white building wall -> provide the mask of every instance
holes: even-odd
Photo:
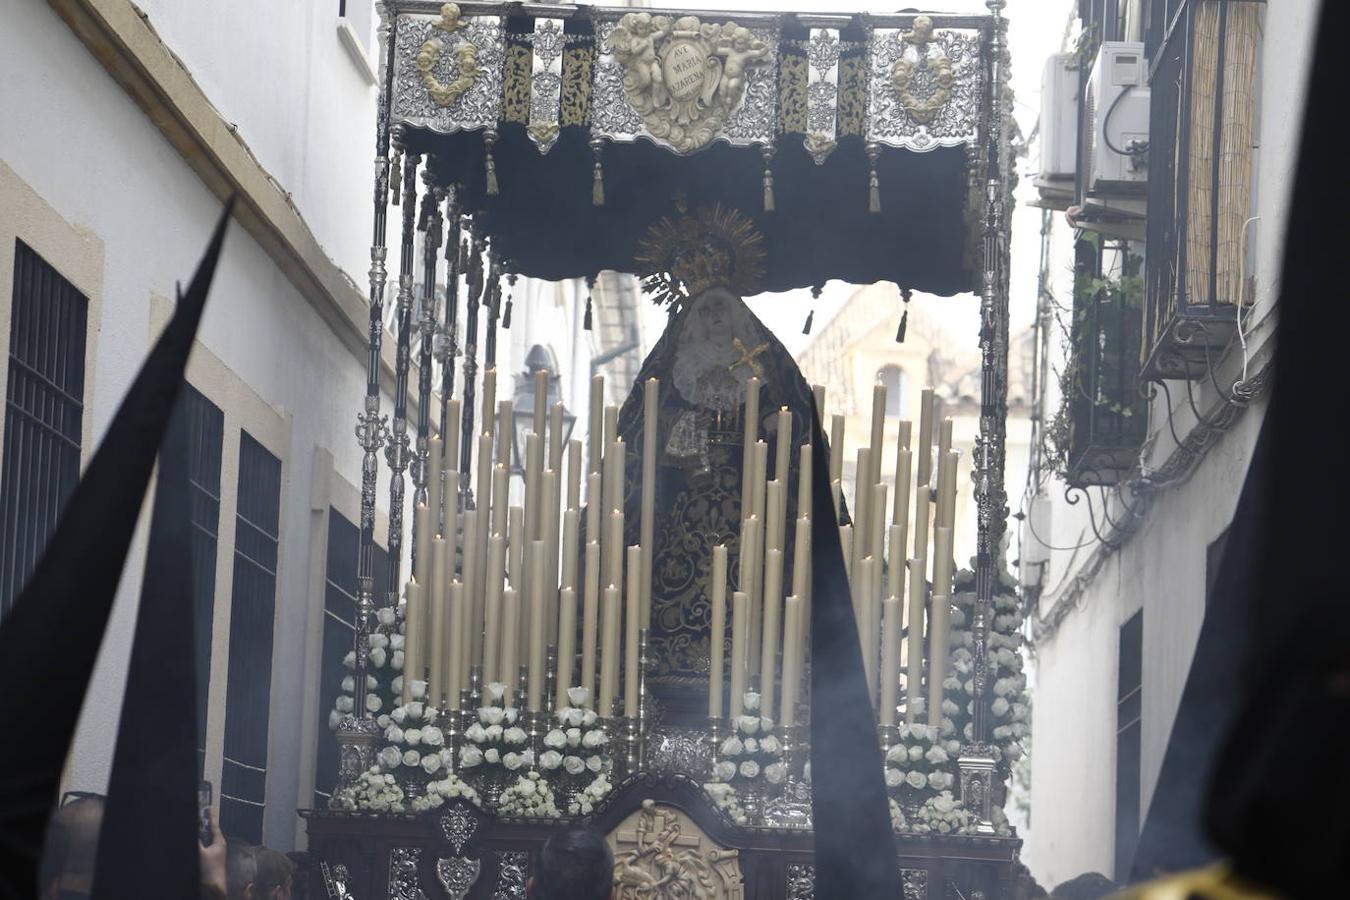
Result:
[[[1208,452],[1188,480],[1157,493],[1141,529],[1116,552],[1103,551],[1088,524],[1088,502],[1066,503],[1062,482],[1050,480],[1030,506],[1021,534],[1024,581],[1041,584],[1037,614],[1043,618],[1072,605],[1059,626],[1036,643],[1032,768],[1032,821],[1026,854],[1036,878],[1048,888],[1089,870],[1113,876],[1115,803],[1115,715],[1119,629],[1132,614],[1143,608],[1141,812],[1146,818],[1204,615],[1208,547],[1231,521],[1265,408],[1259,400]],[[1300,0],[1265,14],[1258,104],[1255,209],[1248,245],[1256,286],[1256,304],[1243,316],[1249,377],[1261,369],[1272,355],[1282,248],[1302,115],[1302,99],[1317,2]],[[1072,231],[1059,214],[1054,214],[1050,272],[1056,301],[1067,309],[1072,301]],[[1158,469],[1177,448],[1169,427],[1165,393],[1159,391],[1151,404],[1149,434],[1144,461],[1147,472]],[[1184,382],[1171,382],[1172,426],[1184,441],[1195,422]],[[1051,376],[1044,395],[1047,419],[1059,407],[1057,373],[1066,363],[1060,340],[1051,338]],[[1243,349],[1236,341],[1216,367],[1218,384],[1229,385],[1243,376]],[[1115,521],[1125,519],[1118,493],[1090,488],[1098,528],[1103,528],[1103,501]],[[1207,380],[1192,386],[1195,404],[1208,416],[1223,404]]]
[[[90,394],[93,427],[83,435],[87,455],[101,437],[151,343],[155,300],[174,296],[175,282],[188,279],[222,206],[146,115],[47,4],[4,0],[0,33],[0,121],[25,124],[0,130],[0,161],[60,216],[103,246],[102,316],[89,322],[89,341],[98,341]],[[310,785],[299,783],[300,759],[314,749],[302,745],[304,697],[318,686],[305,677],[311,541],[327,538],[311,532],[310,470],[317,446],[331,452],[338,475],[359,483],[360,455],[351,429],[364,392],[365,360],[345,345],[249,234],[236,224],[231,227],[198,340],[284,422],[282,524],[276,610],[266,843],[286,850],[294,844],[294,808],[308,804]],[[206,28],[197,5],[151,2],[149,11],[168,20],[167,33],[187,44],[184,60],[207,59],[201,82],[223,96],[222,106],[245,121],[265,163],[289,174],[322,241],[353,266],[367,266],[372,112],[334,83],[351,79],[350,66],[317,46],[338,39],[312,15],[295,12],[318,4],[255,4],[216,9],[217,22]],[[145,548],[149,505],[135,540],[69,763],[67,789],[102,790],[106,784],[121,702]],[[309,66],[295,67],[294,48],[308,48]],[[217,620],[215,641],[219,652],[228,636]],[[225,459],[223,480],[230,478],[232,460]],[[230,605],[230,596],[216,596],[217,607]],[[223,718],[223,698],[210,715]],[[317,69],[332,63],[328,79]],[[360,131],[343,138],[347,125]]]

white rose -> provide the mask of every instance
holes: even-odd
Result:
[[[404,723],[407,716],[407,710],[403,707],[396,707],[390,714],[391,719],[396,723],[401,725]]]
[[[744,760],[739,766],[738,771],[741,776],[748,779],[753,779],[759,774],[760,768],[759,764],[753,760]]]
[[[772,755],[778,755],[781,751],[781,747],[777,738],[771,735],[761,739],[760,744],[760,751]]]
[[[736,726],[737,730],[742,734],[753,735],[758,731],[760,723],[759,717],[751,715],[742,715],[737,719]]]
[[[912,788],[921,789],[926,786],[927,780],[922,773],[915,771],[910,771],[906,777],[906,781]]]
[[[566,736],[560,729],[552,729],[544,736],[544,743],[546,747],[557,749],[563,748],[566,744]]]
[[[501,725],[492,724],[485,729],[486,736],[489,741],[497,741],[502,739],[504,730]]]
[[[588,770],[594,773],[598,773],[603,768],[603,761],[599,755],[592,755],[586,759],[586,766]]]
[[[406,710],[408,715],[414,718],[422,718],[427,709],[422,702],[414,701],[406,704]]]
[[[367,675],[365,681],[366,685],[366,689],[368,692],[376,690],[379,685],[378,679],[372,675]]]
[[[888,768],[885,773],[885,781],[887,786],[891,788],[899,787],[904,780],[904,776],[899,770],[892,768]]]
[[[349,669],[355,669],[356,661],[355,651],[348,651],[344,656],[342,661],[344,666]]]
[[[509,770],[514,771],[520,768],[523,762],[522,755],[515,753],[506,753],[502,759],[503,765]]]
[[[402,761],[405,766],[411,767],[420,765],[421,760],[421,756],[419,752],[410,748],[404,752],[402,756]]]
[[[410,684],[410,695],[416,700],[421,700],[426,696],[427,684],[426,680],[421,680],[413,679]]]
[[[405,649],[405,636],[402,634],[395,634],[390,636],[390,649],[399,650]]]
[[[812,772],[810,759],[805,762],[803,769],[803,782],[807,784],[812,784]]]
[[[502,760],[499,751],[495,748],[489,748],[484,754],[485,761],[490,764],[497,764]]]
[[[387,661],[387,652],[381,648],[372,648],[370,652],[370,660],[376,668],[381,668],[385,666]]]
[[[941,706],[944,716],[953,717],[959,713],[960,709],[954,701],[945,698]]]
[[[506,685],[501,682],[490,682],[487,687],[487,694],[493,700],[500,701],[505,697],[506,691]]]
[[[586,727],[588,728],[594,725],[598,717],[596,713],[593,710],[587,709],[583,711],[582,727]]]
[[[505,707],[503,710],[503,722],[508,725],[515,724],[518,717],[518,710],[513,707]]]
[[[718,779],[723,782],[728,781],[735,776],[737,768],[734,762],[724,760],[716,764],[715,770],[715,774]]]
[[[573,727],[567,729],[565,733],[568,746],[574,748],[580,745],[581,733],[579,728]]]
[[[759,752],[759,745],[755,738],[746,738],[744,743],[745,751],[752,754]]]
[[[425,772],[429,775],[433,774],[441,768],[441,761],[438,754],[428,754],[422,758],[421,764]]]
[[[580,708],[585,707],[589,700],[589,692],[586,688],[578,686],[574,686],[567,689],[567,696],[572,707]]]
[[[523,744],[527,741],[527,736],[523,729],[514,726],[503,731],[503,738],[507,743],[516,744]]]
[[[336,730],[341,721],[342,716],[336,708],[330,711],[328,722],[328,726],[330,730]]]
[[[434,726],[427,726],[422,731],[422,742],[429,746],[438,747],[443,745],[445,739],[442,730]]]
[[[935,745],[924,755],[929,763],[936,766],[948,761],[948,756],[941,746]]]
[[[388,627],[394,625],[396,620],[396,610],[392,607],[381,607],[377,612],[377,617],[379,624]]]
[[[592,730],[584,733],[582,740],[582,746],[588,749],[595,749],[603,746],[606,742],[606,734],[602,731],[596,730]]]
[[[924,754],[924,751],[922,747],[917,745],[909,747],[907,752],[910,760],[916,762],[922,759]]]
[[[896,744],[889,749],[886,754],[885,761],[893,763],[905,763],[908,759],[908,749],[903,745]]]
[[[392,768],[396,767],[401,763],[402,755],[399,749],[394,746],[387,746],[380,751],[378,758],[381,765],[387,768]]]
[[[404,732],[396,725],[391,724],[385,731],[385,739],[393,743],[402,743],[405,738]]]
[[[950,740],[944,743],[944,748],[948,754],[949,758],[955,756],[959,755],[961,747],[960,741],[955,740]]]
[[[773,729],[774,724],[772,719],[765,717],[761,717],[759,726],[761,733],[768,733]]]
[[[1015,761],[1021,757],[1023,752],[1021,745],[1018,742],[1014,741],[1009,743],[1003,752],[1006,757],[1009,761]]]
[[[469,740],[475,743],[483,743],[487,738],[486,732],[480,724],[476,723],[472,723],[465,731],[464,736]]]
[[[779,784],[785,779],[786,773],[786,766],[781,762],[775,762],[765,767],[764,772],[765,777],[768,782],[775,785]]]
[[[563,759],[563,768],[570,774],[575,775],[579,774],[585,770],[585,763],[580,757],[568,755]]]
[[[389,715],[381,713],[376,719],[377,725],[382,729],[387,728],[391,721]]]
[[[758,710],[760,705],[760,694],[755,692],[746,692],[743,696],[743,706],[746,711],[754,712]]]
[[[422,732],[420,729],[412,728],[405,731],[405,737],[408,743],[415,744],[413,745],[420,743],[422,738]]]
[[[370,645],[372,649],[386,649],[389,645],[389,640],[386,635],[377,632],[369,636]]]
[[[380,697],[374,694],[367,694],[366,701],[367,711],[371,713],[377,713],[382,707],[383,703]]]
[[[484,761],[484,754],[478,747],[467,745],[460,748],[460,766],[467,768],[478,766]]]
[[[336,708],[339,712],[344,714],[351,713],[354,708],[354,700],[351,696],[345,695],[340,695],[336,700],[335,704]]]
[[[548,750],[540,755],[540,765],[546,770],[550,771],[555,770],[562,765],[563,758],[561,754],[555,750]]]
[[[485,724],[491,726],[500,724],[505,714],[501,707],[481,707],[478,711],[479,721]]]
[[[405,665],[405,651],[398,649],[394,649],[392,655],[392,660],[391,664],[392,668],[401,671]]]
[[[450,748],[442,748],[438,754],[443,766],[449,769],[453,763],[453,754]]]
[[[721,748],[722,755],[727,756],[739,756],[744,750],[744,745],[741,740],[733,735],[724,742]]]
[[[933,772],[928,775],[927,780],[928,786],[935,790],[940,790],[947,785],[947,777],[946,773],[940,772]]]
[[[1008,702],[1005,698],[1000,696],[995,698],[991,706],[991,710],[996,717],[1003,717],[1009,712],[1010,706]]]
[[[341,686],[341,691],[345,693],[354,693],[354,679],[351,675],[347,675],[342,679]]]
[[[400,675],[395,677],[391,683],[391,692],[395,695],[401,695],[403,690],[404,675]]]

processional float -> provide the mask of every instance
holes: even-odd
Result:
[[[811,479],[829,473],[908,897],[1008,896],[1019,845],[999,807],[1027,725],[1016,605],[1004,569],[1009,212],[1012,182],[1004,0],[987,0],[990,16],[695,12],[563,5],[388,0],[380,6],[381,92],[377,122],[367,395],[355,430],[364,454],[355,643],[333,720],[341,752],[333,808],[305,811],[312,847],[354,897],[522,897],[538,846],[559,820],[582,820],[612,835],[620,896],[647,897],[658,865],[679,896],[812,896],[808,657]],[[664,384],[645,378],[624,412],[603,405],[603,382],[593,381],[588,446],[569,437],[560,405],[547,405],[549,373],[538,372],[531,429],[520,452],[525,502],[512,505],[509,484],[515,410],[495,396],[497,330],[509,327],[515,278],[593,279],[604,270],[638,273],[676,309],[703,275],[719,266],[755,269],[760,290],[820,289],[829,278],[861,284],[892,280],[902,291],[981,296],[982,403],[972,469],[979,529],[973,572],[958,572],[951,555],[957,470],[950,429],[925,393],[918,428],[885,447],[885,388],[874,394],[871,445],[857,451],[854,497],[842,497],[843,417],[833,417],[828,465],[813,465],[805,422],[788,408],[760,411],[759,347],[739,346],[743,403],[706,430],[738,456],[740,514],[732,533],[708,537],[709,643],[697,716],[653,676],[663,663],[653,622],[655,456],[625,445],[623,418],[640,447],[653,447]],[[388,575],[376,581],[376,524],[381,450],[389,473]],[[390,288],[386,214],[392,202],[400,220],[397,280]],[[392,390],[381,382],[382,340],[389,319],[397,342]],[[830,398],[817,386],[808,400],[824,420]],[[383,393],[393,393],[392,419],[381,411]]]

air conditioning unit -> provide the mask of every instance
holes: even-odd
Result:
[[[1147,63],[1142,42],[1103,42],[1089,76],[1084,108],[1088,131],[1086,149],[1086,191],[1099,196],[1138,196],[1143,194],[1147,183],[1147,163],[1150,93],[1147,83]]]
[[[1041,88],[1040,151],[1039,179],[1044,181],[1073,180],[1076,169],[1076,153],[1078,137],[1078,111],[1079,71],[1072,67],[1073,54],[1056,54],[1048,59],[1043,70]]]

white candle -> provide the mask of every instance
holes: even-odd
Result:
[[[459,505],[459,490],[461,474],[456,470],[450,469],[445,472],[445,481],[443,499],[444,511],[443,526],[438,533],[445,535],[452,546],[460,546]]]
[[[513,414],[513,403],[510,399],[498,402],[497,417],[498,424],[497,431],[497,448],[496,463],[506,466],[510,466],[514,439]]]
[[[641,592],[642,548],[634,544],[627,549],[627,559],[628,569],[625,626],[624,707],[624,716],[635,718],[638,712],[640,662]]]
[[[454,472],[459,470],[460,456],[462,408],[462,401],[453,397],[447,404],[446,421],[443,425],[444,439],[444,458],[443,467],[446,472]]]
[[[785,627],[783,658],[780,724],[784,727],[791,727],[795,722],[795,711],[800,675],[800,664],[803,646],[802,628],[803,610],[801,598],[794,594],[786,598],[784,611]]]
[[[570,704],[567,694],[567,689],[575,685],[573,678],[575,665],[577,628],[577,594],[574,588],[563,588],[560,592],[555,709],[560,709]]]
[[[489,538],[488,569],[486,583],[484,626],[483,678],[485,683],[503,680],[504,673],[498,669],[501,601],[504,586],[503,581],[506,550],[506,540],[500,533]]]
[[[570,507],[563,515],[562,545],[561,552],[561,576],[560,585],[562,589],[578,589],[577,575],[579,531],[579,510]]]
[[[527,554],[529,600],[530,604],[529,615],[527,708],[536,711],[541,710],[545,680],[545,619],[546,615],[545,580],[546,546],[544,541],[532,541]]]
[[[939,593],[950,596],[952,581],[952,530],[945,526],[940,526],[935,529],[932,590],[935,594]]]
[[[871,467],[868,471],[866,483],[870,485],[879,482],[881,473],[881,457],[884,440],[885,412],[887,397],[887,391],[884,384],[876,384],[873,391],[871,428],[870,433]]]
[[[525,495],[524,502],[526,533],[526,541],[536,539],[538,530],[540,500],[539,495],[539,482],[542,472],[539,436],[530,432],[526,435],[525,456]]]
[[[509,470],[506,465],[499,463],[493,469],[493,490],[490,534],[505,535],[507,526],[507,518],[509,511]]]
[[[541,479],[542,518],[539,538],[544,544],[544,580],[543,591],[546,621],[546,632],[545,639],[547,644],[556,644],[556,610],[558,585],[559,521],[557,513],[558,481],[556,471],[546,469]]]
[[[407,605],[405,625],[405,661],[401,697],[401,702],[405,704],[412,700],[411,688],[413,680],[423,680],[425,676],[420,650],[419,642],[422,636],[420,620],[423,614],[423,587],[413,577],[406,586]]]
[[[906,560],[905,553],[906,547],[904,525],[891,525],[889,529],[890,533],[888,564],[888,579],[886,595],[900,598],[902,614],[904,609],[904,600],[906,596]]]
[[[608,528],[605,545],[609,547],[607,561],[609,569],[605,574],[605,586],[621,587],[624,583],[622,578],[624,559],[623,553],[624,513],[616,510],[609,513]],[[602,557],[605,553],[605,546],[602,545]]]
[[[547,405],[548,385],[550,373],[545,368],[534,372],[534,384],[533,431],[542,437],[546,434],[547,416]]]
[[[940,586],[950,579],[951,532],[948,527],[935,528],[934,553],[935,578],[931,612],[929,682],[929,725],[940,725],[942,720],[943,681],[946,673],[949,650],[948,643],[950,608],[949,596],[946,592],[936,593]]]
[[[507,686],[508,696],[515,690],[519,675],[519,662],[520,602],[521,594],[514,588],[508,588],[503,593],[502,621],[499,669],[502,675],[501,681]]]
[[[582,455],[582,442],[578,439],[573,439],[569,442],[568,463],[567,509],[581,509],[581,485],[583,464]]]
[[[742,517],[747,516],[745,497],[752,496],[753,470],[753,448],[759,437],[759,399],[760,383],[758,378],[752,376],[746,383],[743,430],[742,481]]]
[[[911,558],[908,562],[909,590],[908,607],[908,652],[906,686],[906,723],[912,725],[916,723],[916,702],[922,695],[922,683],[925,599],[924,570],[924,560]]]
[[[918,439],[917,484],[921,487],[929,483],[931,476],[931,456],[933,433],[933,389],[926,388],[921,391],[919,435]]]
[[[587,475],[587,493],[585,510],[586,514],[586,541],[601,541],[605,519],[603,515],[605,511],[602,499],[602,474],[598,472]]]
[[[942,524],[955,530],[955,507],[957,492],[957,483],[960,452],[953,450],[949,450],[944,454],[941,464],[944,477],[944,490],[939,497],[939,502],[942,518]]]
[[[450,584],[443,609],[444,628],[441,632],[442,659],[441,676],[437,681],[439,694],[449,709],[459,709],[462,691],[466,683],[463,670],[463,644],[460,639],[463,633],[465,591],[462,582],[456,581]]]
[[[617,428],[617,422],[619,410],[617,406],[610,405],[605,407],[604,412],[603,430],[605,453],[609,452],[608,448],[618,439]]]
[[[872,580],[872,571],[875,566],[875,559],[869,556],[859,560],[859,576],[855,581],[859,614],[857,622],[859,641],[870,700],[875,707],[876,700],[877,650],[878,645],[877,636],[874,627],[876,603],[871,590]]]
[[[900,643],[902,627],[900,601],[898,597],[891,595],[883,601],[882,627],[883,631],[880,700],[880,724],[885,725],[895,725],[896,719]]]
[[[854,541],[853,527],[849,525],[841,525],[839,529],[843,560],[845,566],[846,574],[850,584],[850,591],[853,596],[853,601],[856,615],[857,609],[857,592],[853,586],[852,552]]]
[[[640,620],[642,628],[650,625],[652,569],[655,545],[654,526],[656,499],[655,493],[659,413],[659,380],[650,377],[644,384],[644,425],[641,467],[640,545],[642,549],[639,581],[641,593],[640,602]]]
[[[811,520],[805,516],[798,516],[794,528],[794,552],[792,594],[804,599],[809,588],[811,541]]]
[[[493,413],[496,401],[496,372],[495,367],[490,367],[484,370],[482,382],[483,390],[481,405],[482,432],[491,435],[494,429]],[[480,458],[484,463],[489,458],[485,456]]]
[[[729,707],[731,720],[736,720],[742,713],[743,696],[745,691],[748,640],[748,616],[749,596],[743,591],[735,591],[733,595],[732,638],[732,663],[730,677],[730,698]]]
[[[427,477],[427,505],[430,511],[431,532],[442,532],[441,515],[444,481],[444,452],[443,441],[439,435],[432,435],[428,442]],[[428,581],[425,572],[423,581]]]
[[[474,646],[476,642],[471,637],[482,633],[474,631],[474,594],[473,585],[480,580],[478,565],[478,552],[479,532],[477,521],[480,513],[477,509],[464,512],[464,531],[462,547],[462,582],[464,586],[463,620],[455,629],[455,638],[460,647],[462,655],[460,662],[466,670],[474,665]]]
[[[789,479],[790,457],[793,445],[792,438],[792,413],[786,406],[782,406],[777,414],[775,432],[775,456],[774,479],[787,484]]]
[[[604,376],[597,374],[592,376],[590,384],[588,441],[589,439],[589,472],[600,472],[604,449],[603,436],[603,412]],[[591,503],[596,499],[592,496]]]
[[[602,629],[602,647],[600,665],[600,690],[598,695],[596,712],[604,718],[612,715],[614,698],[616,693],[619,653],[620,592],[618,587],[612,585],[606,587],[603,592]]]
[[[943,418],[939,424],[938,439],[938,459],[940,460],[951,448],[952,441],[953,423],[951,418]]]
[[[482,660],[482,647],[481,642],[485,594],[488,541],[491,523],[492,466],[490,462],[492,449],[492,434],[484,432],[479,437],[477,500],[479,505],[476,521],[478,532],[475,548],[478,556],[475,565],[476,578],[471,584],[466,581],[466,588],[473,588],[472,618],[472,665],[480,665]]]
[[[841,480],[845,450],[845,427],[846,421],[844,416],[836,414],[831,417],[831,430],[829,450],[830,459],[829,474],[832,482]]]
[[[826,392],[826,387],[822,384],[812,384],[812,392],[814,405],[817,417],[820,421],[824,422],[824,411]]]
[[[580,683],[590,697],[594,697],[600,590],[600,546],[598,540],[593,539],[587,542],[585,550],[585,574],[583,588],[583,611],[581,676]]]
[[[564,405],[561,401],[557,401],[550,407],[550,418],[549,427],[550,431],[549,456],[549,468],[561,473],[562,468],[564,445]]]
[[[771,712],[774,707],[776,662],[780,645],[780,607],[782,600],[783,552],[777,549],[769,549],[766,554],[760,663],[760,680],[761,708]]]
[[[796,510],[796,517],[810,517],[812,513],[812,492],[813,488],[812,473],[812,447],[810,443],[805,443],[800,448],[797,509]]]
[[[711,578],[711,622],[709,642],[710,664],[708,715],[714,719],[721,718],[723,710],[726,614],[726,597],[728,560],[727,547],[717,544],[714,548]]]
[[[862,448],[857,451],[855,466],[854,501],[853,515],[854,537],[850,570],[857,572],[861,559],[869,553],[871,543],[870,528],[872,520],[870,513],[871,490],[872,484],[865,480],[871,468],[871,453],[869,448]]]
[[[416,534],[416,563],[414,567],[414,577],[419,578],[425,583],[430,583],[432,562],[430,548],[432,540],[435,536],[435,526],[432,520],[432,509],[426,504],[418,503],[414,512],[414,523]]]
[[[908,506],[910,471],[910,453],[909,444],[911,433],[911,423],[905,420],[899,421],[895,473],[894,477],[896,489],[893,523],[897,524],[908,519]]]
[[[884,483],[875,484],[872,490],[873,497],[870,506],[871,522],[869,528],[870,546],[867,553],[874,558],[875,562],[872,573],[871,593],[878,604],[882,597],[883,561],[885,557],[886,518],[888,486]]]
[[[508,519],[508,578],[510,585],[518,591],[524,591],[524,549],[528,542],[525,532],[523,507],[517,505],[510,508]]]

